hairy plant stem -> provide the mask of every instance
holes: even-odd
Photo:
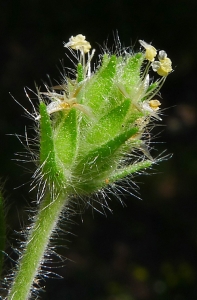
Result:
[[[53,201],[51,201],[51,197],[48,193],[43,200],[41,204],[40,209],[36,217],[28,238],[27,245],[22,255],[18,265],[18,269],[16,272],[14,281],[7,299],[10,300],[26,300],[30,297],[32,284],[37,274],[43,259],[45,251],[49,243],[52,233],[56,226],[61,213],[68,201],[68,197],[66,194],[62,194]]]

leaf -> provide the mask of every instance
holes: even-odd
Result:
[[[90,128],[89,132],[87,135],[87,139],[88,143],[93,145],[94,147],[100,145],[104,144],[107,141],[114,138],[116,136],[122,132],[124,126],[124,122],[128,111],[131,104],[131,101],[128,99],[123,102],[123,103],[112,110],[107,114],[100,119],[94,126]]]
[[[137,128],[133,128],[118,135],[114,138],[103,145],[89,152],[84,158],[80,160],[73,171],[73,178],[77,178],[79,179],[75,184],[75,191],[78,191],[83,194],[93,193],[102,187],[105,178],[110,176],[117,167],[117,163],[119,163],[119,160],[122,155],[121,150],[122,152],[126,141],[137,132]]]
[[[53,138],[53,132],[50,118],[47,112],[46,106],[42,101],[40,104],[40,117],[41,115],[40,122],[40,165],[42,166],[42,170],[44,175],[46,179],[48,179],[50,184],[52,184],[56,183],[61,186],[64,181],[65,181],[63,173],[62,168],[58,165],[55,152]]]
[[[113,86],[113,79],[116,72],[116,69],[117,59],[115,55],[112,55],[109,60],[108,64],[103,67],[100,68],[100,69],[85,86],[85,101],[87,102],[83,103],[89,106],[89,107],[93,109],[95,115],[100,113],[99,112],[101,108],[102,110],[103,103],[105,103],[105,97],[109,95],[111,90]],[[106,61],[106,56],[105,59]]]
[[[54,131],[54,147],[57,158],[63,163],[65,168],[69,169],[72,164],[73,160],[74,159],[76,154],[77,140],[77,124],[76,113],[76,109],[71,109],[68,114],[62,117],[61,121],[58,125],[56,129]]]

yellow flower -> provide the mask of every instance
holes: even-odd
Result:
[[[79,34],[74,37],[72,35],[71,38],[68,40],[70,41],[63,46],[68,47],[69,47],[75,50],[79,50],[85,53],[88,53],[91,48],[90,42],[86,41],[86,37],[81,34]]]
[[[172,70],[172,64],[171,60],[167,57],[167,53],[163,50],[161,50],[158,55],[159,61],[156,61],[152,63],[152,65],[153,71],[157,72],[160,76],[167,76]]]
[[[145,56],[146,59],[152,62],[154,61],[155,57],[157,54],[157,50],[151,45],[142,40],[139,40],[139,43],[146,49]]]

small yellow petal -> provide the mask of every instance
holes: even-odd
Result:
[[[160,60],[160,66],[157,70],[157,73],[161,76],[167,76],[172,70],[172,64],[171,60],[167,57],[163,60]]]
[[[146,41],[139,40],[140,44],[146,49],[145,54],[145,58],[150,61],[153,62],[156,55],[157,55],[157,51],[156,48],[155,48],[151,45],[145,42]]]
[[[145,55],[146,59],[152,62],[153,60],[154,62],[154,59],[157,53],[156,49],[152,46],[150,44],[150,47],[146,49]]]

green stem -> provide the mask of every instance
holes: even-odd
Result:
[[[30,297],[32,285],[35,278],[38,273],[38,270],[43,259],[45,251],[49,242],[51,236],[56,226],[59,219],[61,213],[65,206],[69,202],[66,194],[61,195],[52,202],[50,195],[48,195],[44,198],[40,208],[39,212],[30,232],[24,252],[19,262],[18,269],[16,273],[14,281],[7,299],[10,300],[26,300]]]

